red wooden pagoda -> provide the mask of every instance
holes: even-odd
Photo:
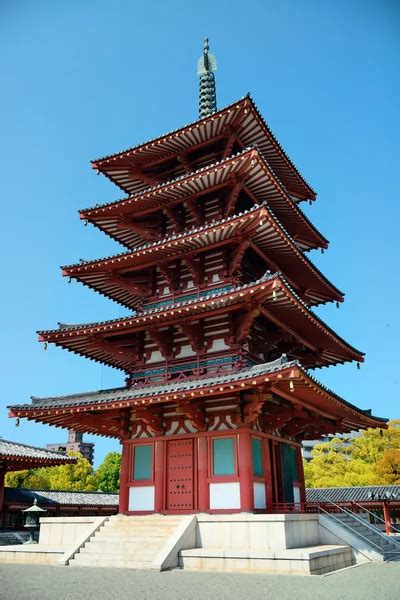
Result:
[[[363,354],[343,340],[313,312],[312,307],[323,303],[343,301],[343,294],[311,263],[306,251],[327,247],[328,242],[301,211],[300,202],[315,199],[315,194],[279,145],[249,96],[217,112],[214,77],[215,61],[206,44],[199,63],[200,85],[200,120],[137,147],[93,161],[93,168],[105,175],[127,194],[123,199],[80,211],[80,216],[128,248],[123,254],[63,267],[63,273],[130,309],[125,318],[81,325],[62,325],[56,330],[38,332],[40,341],[55,345],[126,372],[126,385],[120,388],[53,398],[33,399],[31,404],[10,407],[12,415],[79,431],[119,438],[122,444],[120,511],[125,513],[158,512],[166,513],[270,510],[276,504],[304,501],[304,482],[300,449],[302,439],[361,428],[385,426],[385,421],[353,406],[317,382],[306,369],[363,360]]]

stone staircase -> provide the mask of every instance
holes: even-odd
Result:
[[[13,545],[21,544],[26,541],[29,537],[29,533],[26,532],[18,533],[11,531],[0,531],[0,546]]]
[[[89,539],[69,563],[70,566],[111,567],[150,570],[154,560],[169,538],[183,519],[179,516],[148,515],[142,516],[136,516],[114,515]]]
[[[391,540],[389,536],[382,534],[379,529],[368,523],[364,525],[361,521],[360,517],[357,518],[352,516],[346,512],[341,512],[334,515],[336,519],[340,520],[346,529],[350,528],[354,534],[358,535],[366,543],[370,543],[372,549],[382,555],[384,560],[391,560],[400,559],[400,543]]]

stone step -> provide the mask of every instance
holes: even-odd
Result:
[[[106,523],[107,524],[146,524],[150,525],[169,524],[178,524],[182,521],[182,517],[172,518],[168,517],[152,518],[126,517],[127,518],[122,518],[114,519],[110,518]]]
[[[131,523],[108,523],[106,522],[103,527],[104,529],[109,530],[123,531],[140,530],[152,531],[159,530],[172,530],[176,528],[179,524],[171,523],[149,524],[145,523],[141,524]]]
[[[157,531],[153,532],[144,532],[136,531],[131,533],[129,532],[118,532],[101,530],[95,535],[96,539],[113,540],[119,540],[125,541],[131,539],[135,540],[140,539],[159,540],[170,537],[173,532],[173,530],[166,532],[161,532]]]
[[[123,544],[119,544],[107,545],[90,543],[83,546],[79,552],[87,554],[89,553],[98,554],[107,553],[105,554],[119,553],[134,554],[140,552],[148,554],[154,554],[158,553],[160,546],[158,545],[148,545],[140,544],[132,545],[128,546]]]
[[[161,546],[159,545],[165,542],[166,538],[162,538],[154,540],[143,539],[141,538],[134,539],[122,540],[118,538],[115,541],[99,539],[96,537],[85,543],[94,547],[103,547],[107,546],[107,548],[116,549],[120,547],[128,550],[133,549],[137,547],[150,548],[148,547],[157,548]]]
[[[74,559],[69,562],[70,566],[75,567],[101,567],[124,568],[128,568],[140,570],[149,570],[151,567],[152,561],[129,560],[131,559],[116,560],[100,558],[94,558],[90,556],[86,557],[78,554]]]
[[[86,547],[81,549],[78,556],[87,557],[92,557],[95,561],[99,558],[110,561],[115,560],[129,560],[152,561],[158,553],[158,549],[153,548],[149,549],[137,548],[136,551],[114,551],[110,549],[94,549],[91,547]]]

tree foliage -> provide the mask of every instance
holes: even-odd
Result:
[[[105,492],[112,492],[117,493],[119,489],[120,476],[121,454],[117,452],[110,452],[105,457],[102,463],[97,470],[96,473],[98,484],[98,489],[99,489]]]
[[[75,452],[69,452],[68,456],[76,456],[77,460],[76,464],[69,464],[52,467],[47,467],[11,472],[6,475],[5,485],[9,487],[50,490],[91,491],[118,492],[121,460],[121,455],[117,452],[112,452],[106,455],[102,463],[97,470],[94,470],[90,462],[79,453]]]
[[[68,455],[77,457],[77,462],[74,464],[69,464],[51,467],[45,467],[8,473],[6,476],[5,485],[9,487],[22,487],[30,489],[64,490],[83,491],[93,491],[97,490],[97,478],[92,466],[87,459],[77,452],[69,452]]]
[[[389,422],[387,430],[377,429],[368,429],[362,432],[360,437],[345,441],[341,438],[334,438],[328,443],[316,445],[312,452],[312,460],[304,465],[306,487],[329,487],[400,484],[400,419]]]

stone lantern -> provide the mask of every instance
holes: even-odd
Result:
[[[42,513],[48,512],[44,509],[40,508],[37,504],[37,500],[35,497],[34,504],[30,507],[22,511],[25,515],[25,522],[24,527],[29,530],[30,534],[29,540],[24,543],[28,544],[32,544],[37,543],[34,539],[34,532],[39,531],[40,527],[39,519]]]

